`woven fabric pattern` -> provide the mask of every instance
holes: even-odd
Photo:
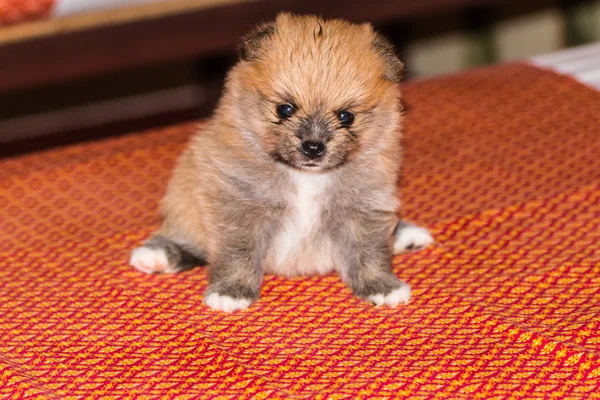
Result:
[[[353,297],[337,276],[286,279],[267,275],[259,302],[245,312],[226,314],[209,310],[200,303],[207,281],[205,268],[168,276],[145,276],[127,266],[129,251],[157,227],[157,206],[176,158],[197,126],[189,124],[5,160],[0,163],[0,398],[311,398],[459,398],[600,398],[600,102],[600,94],[569,79],[524,65],[508,65],[406,85],[405,169],[401,187],[405,217],[430,227],[438,243],[425,251],[395,257],[394,272],[413,286],[414,297],[408,306],[378,309]]]

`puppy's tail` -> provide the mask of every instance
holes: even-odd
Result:
[[[189,243],[172,239],[164,236],[156,235],[144,242],[143,246],[135,249],[132,253],[130,261],[130,265],[142,272],[150,274],[157,273],[175,273],[191,269],[197,266],[206,265],[206,253],[201,249]]]

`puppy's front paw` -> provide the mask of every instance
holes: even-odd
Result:
[[[147,274],[162,273],[169,269],[168,257],[164,249],[159,248],[139,247],[132,252],[129,264],[139,271]]]
[[[385,295],[381,293],[373,294],[366,298],[376,306],[386,305],[390,307],[394,307],[400,304],[408,304],[411,296],[411,289],[407,284],[403,284],[402,286],[398,288],[393,290]]]
[[[408,251],[413,251],[422,249],[434,243],[434,239],[433,238],[427,229],[411,224],[406,224],[399,226],[395,233],[393,249],[393,254],[399,254]]]
[[[252,304],[253,300],[246,298],[234,298],[227,295],[224,295],[214,292],[208,294],[204,297],[203,302],[212,309],[226,312],[230,313],[239,310],[245,310]]]

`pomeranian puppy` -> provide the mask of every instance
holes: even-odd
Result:
[[[180,158],[161,206],[162,223],[159,231],[132,253],[130,264],[144,273],[173,273],[209,263],[209,285],[202,300],[211,308],[228,312],[245,309],[258,299],[264,273],[287,276],[321,274],[337,271],[355,295],[377,305],[395,306],[409,301],[410,287],[391,272],[392,254],[424,247],[434,241],[427,230],[398,220],[397,184],[401,158],[400,125],[402,121],[399,86],[403,66],[390,43],[374,31],[370,24],[355,24],[339,20],[324,20],[318,17],[280,14],[274,22],[262,25],[245,37],[239,48],[240,60],[229,72],[218,108]]]

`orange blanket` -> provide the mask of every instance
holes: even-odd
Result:
[[[196,127],[191,124],[0,161],[0,398],[138,397],[143,398],[441,398],[600,398],[600,94],[564,77],[523,65],[507,65],[439,79],[408,84],[403,90],[407,105],[404,178],[401,190],[406,218],[430,227],[439,244],[421,252],[395,257],[395,273],[412,285],[415,294],[409,305],[393,309],[377,308],[355,299],[336,276],[289,279],[267,276],[260,301],[245,312],[230,314],[212,312],[200,303],[207,282],[204,268],[172,276],[145,276],[127,266],[129,251],[157,226],[157,207],[175,159]]]

